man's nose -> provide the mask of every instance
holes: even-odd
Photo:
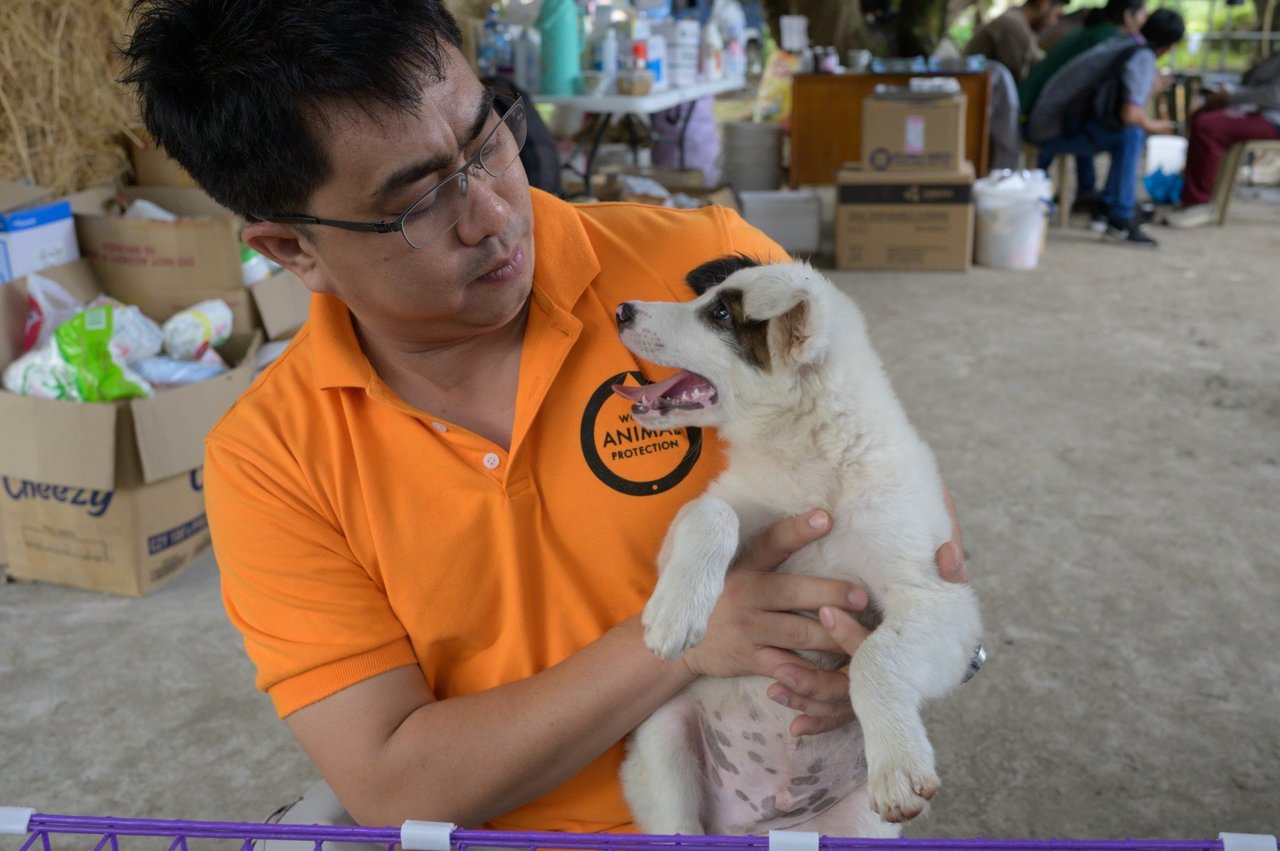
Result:
[[[615,312],[616,322],[620,330],[631,324],[635,316],[635,308],[630,302],[624,302],[617,307]]]

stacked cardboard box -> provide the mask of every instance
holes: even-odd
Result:
[[[10,576],[134,596],[156,589],[209,546],[202,491],[203,440],[208,431],[251,382],[259,332],[234,337],[219,351],[233,368],[206,382],[158,392],[152,397],[112,403],[86,403],[34,398],[0,391],[0,519]],[[28,306],[24,279],[0,287],[0,370],[16,357]],[[88,300],[102,292],[120,297],[84,260],[40,272],[79,299]]]
[[[936,270],[965,271],[971,266],[974,222],[972,199],[973,167],[964,159],[966,99],[963,94],[891,91],[874,93],[863,105],[863,162],[844,166],[837,176],[836,257],[839,269]]]
[[[81,302],[103,293],[140,308],[157,323],[204,299],[222,299],[233,309],[233,337],[219,351],[232,369],[209,381],[161,391],[149,398],[109,403],[83,403],[27,397],[0,390],[0,563],[10,576],[133,596],[147,594],[172,578],[211,544],[203,507],[203,442],[208,431],[251,383],[263,330],[273,341],[290,337],[308,317],[310,294],[298,278],[283,270],[247,288],[241,265],[240,220],[189,183],[189,178],[160,152],[148,150],[137,174],[177,184],[95,188],[62,201],[64,235],[78,243],[86,259],[39,271]],[[26,278],[0,285],[0,371],[20,354],[28,308]],[[121,217],[122,206],[142,198],[180,217],[176,222]],[[28,194],[9,203],[28,205],[43,198]]]

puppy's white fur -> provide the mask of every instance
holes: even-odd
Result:
[[[658,584],[643,614],[647,645],[662,658],[675,658],[700,642],[740,544],[774,521],[824,507],[835,518],[831,534],[792,556],[779,571],[851,580],[865,588],[884,621],[854,653],[849,669],[851,699],[859,722],[818,736],[792,739],[787,730],[796,713],[767,700],[765,678],[700,679],[645,721],[632,736],[622,773],[625,795],[642,830],[658,833],[750,833],[801,827],[834,835],[894,836],[899,822],[919,814],[939,786],[931,745],[919,713],[924,700],[941,696],[961,682],[980,639],[977,599],[969,587],[941,581],[934,563],[936,549],[950,537],[950,523],[934,456],[909,422],[868,339],[862,316],[852,301],[806,264],[779,264],[738,269],[690,303],[633,303],[620,331],[623,344],[649,361],[698,373],[716,386],[717,403],[705,409],[647,413],[663,427],[716,426],[728,443],[729,466],[703,496],[684,506],[672,523],[660,553]],[[812,653],[811,658],[830,670],[843,659]]]

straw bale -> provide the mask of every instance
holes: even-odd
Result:
[[[122,70],[115,49],[126,32],[128,0],[1,0],[0,5],[0,179],[29,180],[63,194],[96,185],[122,182],[130,167],[123,139],[137,123],[136,101],[117,80]]]

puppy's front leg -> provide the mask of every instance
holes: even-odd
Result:
[[[659,556],[659,576],[655,590],[643,613],[646,646],[661,659],[676,659],[703,640],[711,613],[723,590],[725,574],[737,551],[739,543],[739,520],[733,508],[721,498],[705,495],[683,506],[668,531]]]

